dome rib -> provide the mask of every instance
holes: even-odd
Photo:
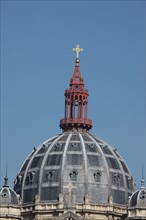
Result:
[[[63,193],[63,178],[62,177],[64,176],[64,172],[65,168],[64,170],[65,164],[67,153],[68,148],[69,144],[72,134],[69,134],[69,135],[65,144],[63,155],[62,163],[61,174],[61,193]]]
[[[89,183],[88,178],[88,172],[87,163],[88,165],[87,160],[87,154],[84,141],[82,135],[79,133],[80,140],[81,142],[83,155],[84,161],[85,176],[85,195],[88,194],[88,181]]]

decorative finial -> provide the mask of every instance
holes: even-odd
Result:
[[[2,186],[7,187],[8,187],[8,178],[9,177],[5,176],[4,181],[4,185]]]
[[[81,49],[78,43],[74,49],[73,47],[73,51],[77,52],[76,53],[76,63],[78,66],[79,62],[79,52],[82,52],[83,51],[82,47]]]
[[[144,180],[144,176],[143,167],[143,163],[142,165],[142,175],[141,184],[141,188],[144,188],[145,187]]]
[[[2,186],[8,187],[8,183],[7,170],[7,162],[6,165],[6,174],[4,180],[4,185]]]
[[[141,188],[145,188],[144,179],[143,177],[141,180]]]

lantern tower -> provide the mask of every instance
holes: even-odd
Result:
[[[64,118],[60,122],[60,126],[63,130],[64,131],[68,131],[72,130],[73,131],[77,130],[78,131],[82,131],[86,132],[92,128],[92,122],[88,117],[88,98],[89,94],[87,89],[84,88],[84,80],[80,72],[80,68],[79,63],[80,62],[79,58],[79,54],[83,49],[78,46],[80,45],[77,45],[75,49],[74,47],[73,49],[76,53],[75,67],[73,75],[70,81],[70,88],[65,90],[65,114]]]

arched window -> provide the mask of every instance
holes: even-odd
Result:
[[[35,172],[31,171],[33,172],[29,172],[27,175],[27,179],[29,184],[32,184],[34,181]]]
[[[101,182],[101,178],[102,172],[99,170],[98,170],[93,174],[95,181],[96,182],[100,183]]]
[[[55,172],[54,170],[51,170],[47,172],[45,176],[46,177],[48,181],[53,181]]]
[[[88,147],[90,147],[91,149],[94,148],[94,143],[90,143],[89,142]]]
[[[139,195],[140,199],[144,200],[146,196],[146,191],[144,190],[143,189],[140,193],[140,197]]]
[[[132,177],[127,176],[126,178],[127,180],[127,185],[130,190],[132,187],[133,180]]]
[[[114,176],[114,185],[120,186],[121,180],[121,174],[119,173],[115,173]]]
[[[78,171],[74,169],[74,170],[71,171],[69,175],[71,180],[73,181],[77,181],[77,179]]]

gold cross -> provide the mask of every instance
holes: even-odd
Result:
[[[81,49],[78,43],[76,46],[76,48],[72,48],[74,49],[72,50],[76,52],[76,59],[80,58],[79,57],[79,52],[82,52],[83,51],[82,47]]]

